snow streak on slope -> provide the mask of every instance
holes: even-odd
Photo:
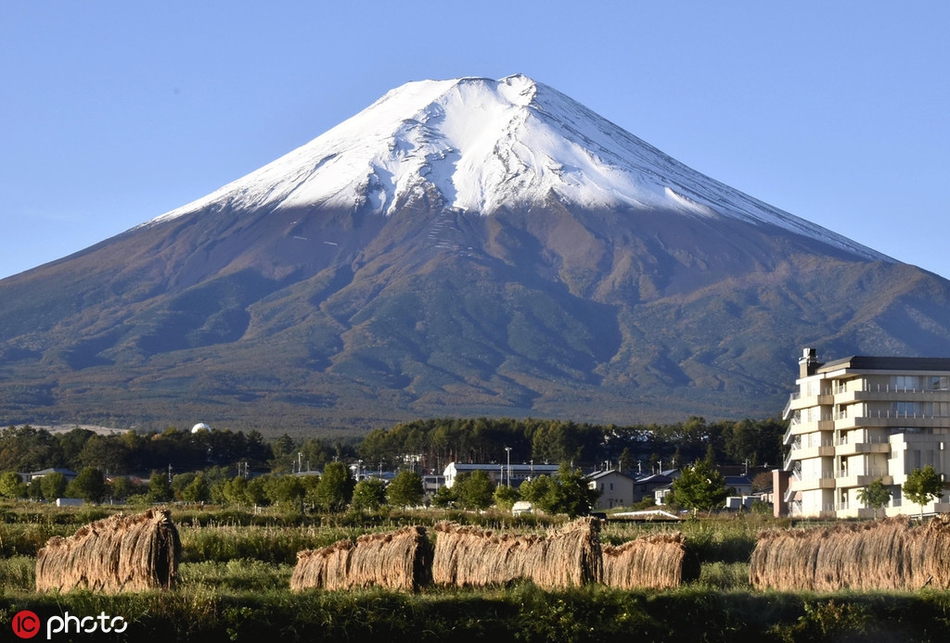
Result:
[[[552,197],[582,207],[625,207],[661,209],[699,217],[730,217],[753,223],[767,223],[811,237],[869,259],[893,260],[831,231],[774,208],[692,170],[566,96],[519,74],[497,81],[479,78],[412,82],[389,92],[373,105],[291,153],[201,199],[151,221],[155,224],[217,203],[239,209],[270,209],[323,205],[348,208],[368,208],[387,216],[413,197],[438,190],[444,206],[489,215],[503,207],[516,208],[538,204]]]

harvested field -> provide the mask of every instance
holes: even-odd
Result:
[[[770,530],[760,534],[750,565],[750,583],[757,589],[832,591],[843,589],[866,590],[913,590],[928,586],[943,589],[950,587],[950,516],[939,516],[924,524],[915,524],[903,517],[856,524],[844,524],[822,529]]]
[[[520,580],[530,580],[540,587],[548,589],[578,586],[601,581],[601,551],[598,534],[600,521],[593,519],[580,519],[545,536],[498,534],[472,527],[466,527],[451,523],[439,523],[435,528],[437,533],[432,572],[433,583],[446,586],[479,587],[504,585]]]
[[[685,540],[681,532],[641,537],[618,546],[602,545],[603,585],[623,589],[647,588],[654,589],[666,589],[680,586],[684,579]]]
[[[428,584],[431,572],[431,549],[424,527],[413,526],[403,528],[391,533],[362,535],[354,542],[350,540],[343,540],[324,548],[299,552],[297,564],[291,579],[291,590],[298,591],[314,588],[333,590],[359,588],[372,586],[405,591],[414,591]]]
[[[54,537],[38,552],[36,564],[36,588],[38,592],[54,590],[65,592],[75,589],[88,589],[106,592],[139,591],[159,588],[170,589],[175,586],[178,565],[181,555],[181,544],[177,530],[171,521],[169,512],[164,510],[149,510],[142,514],[130,516],[117,515],[91,523],[81,528],[68,538]]]

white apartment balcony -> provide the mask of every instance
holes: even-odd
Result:
[[[791,406],[793,401],[799,399],[801,393],[795,392],[790,394],[789,398],[784,408],[781,417],[785,420],[789,420],[791,411]]]
[[[838,430],[845,430],[865,427],[872,428],[879,427],[886,428],[911,426],[921,428],[943,428],[950,427],[950,416],[939,416],[908,412],[902,413],[888,410],[872,411],[866,415],[851,417],[840,417],[834,421],[834,428]]]
[[[885,454],[889,453],[891,448],[888,436],[874,436],[872,437],[862,437],[853,439],[849,438],[841,438],[837,443],[835,451],[835,455],[842,456],[861,454],[880,453]]]
[[[793,437],[791,422],[783,435],[783,442],[782,440],[783,445],[789,446],[791,444]]]
[[[846,470],[837,471],[835,482],[838,488],[864,487],[869,485],[877,479],[881,479],[883,484],[887,486],[894,484],[893,479],[887,468],[874,468],[863,472],[850,472]]]
[[[874,519],[876,513],[875,509],[861,506],[856,503],[839,503],[836,507],[836,518],[842,519],[847,518]],[[885,515],[885,510],[879,512],[881,516]]]
[[[817,431],[834,431],[836,424],[833,415],[829,413],[825,415],[819,420],[803,420],[793,417],[790,422],[789,428],[785,435],[789,437],[799,435],[810,433]]]
[[[790,471],[791,469],[792,463],[798,460],[795,456],[795,450],[789,452],[784,461],[783,466],[783,471]]]
[[[797,449],[793,449],[790,454],[794,460],[802,460],[819,457],[832,457],[836,455],[836,451],[830,439],[822,441],[821,445],[817,446],[803,446]]]
[[[836,488],[836,481],[831,472],[826,472],[828,475],[818,478],[803,478],[798,480],[794,479],[789,479],[789,490],[800,491],[820,489],[832,489]]]
[[[942,394],[950,398],[950,390],[946,389],[933,389],[917,387],[911,387],[897,386],[887,383],[872,383],[864,382],[860,389],[850,390],[845,386],[837,385],[833,385],[833,392],[837,402],[842,400],[841,396],[852,395],[870,395],[877,399],[876,396],[881,395],[899,395],[903,400],[905,396],[920,394],[928,396]],[[932,397],[927,397],[926,400],[932,400]],[[866,397],[858,399],[869,399]]]
[[[829,392],[826,393],[805,395],[793,393],[786,406],[787,413],[807,408],[824,405],[829,406],[835,404],[835,397]]]

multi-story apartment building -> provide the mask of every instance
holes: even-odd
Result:
[[[950,474],[950,358],[912,358],[855,356],[819,364],[814,349],[805,348],[799,363],[798,391],[791,395],[783,415],[790,423],[783,442],[791,449],[783,467],[789,474],[788,487],[782,497],[791,516],[826,518],[872,517],[875,511],[859,501],[859,491],[878,478],[891,489],[891,501],[885,508],[886,515],[917,514],[921,508],[902,497],[901,486],[912,471],[930,465],[941,475]],[[950,511],[946,494],[923,508],[924,513]]]

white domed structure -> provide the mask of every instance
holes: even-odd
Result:
[[[198,423],[193,426],[190,433],[196,433],[202,430],[209,431],[211,430],[207,424],[203,423]]]

